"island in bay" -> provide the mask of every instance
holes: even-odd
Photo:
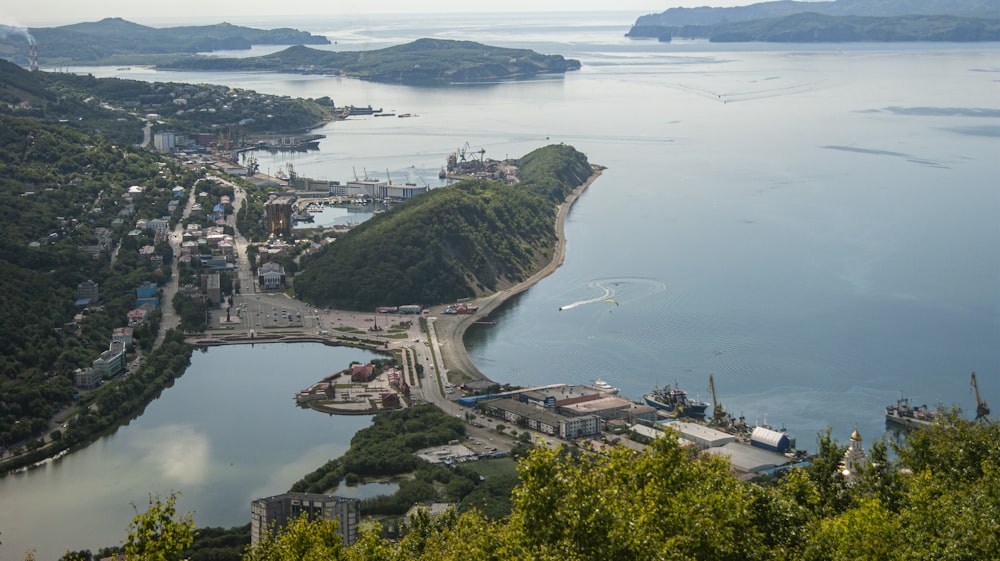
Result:
[[[470,41],[445,40],[424,38],[405,44],[369,51],[333,52],[297,45],[276,53],[258,57],[230,58],[198,56],[181,58],[158,66],[162,68],[174,70],[219,71],[265,71],[337,75],[376,81],[415,84],[433,84],[463,82],[477,82],[526,77],[542,74],[562,73],[580,68],[580,62],[560,55],[543,55],[527,49],[493,47]]]
[[[293,29],[263,30],[224,23],[205,26],[153,28],[118,18],[108,18],[103,20],[50,28],[31,29],[0,25],[0,57],[28,67],[38,67],[40,55],[44,66],[75,64],[133,64],[154,65],[160,69],[207,71],[257,71],[335,75],[375,81],[414,84],[432,84],[491,81],[563,73],[580,68],[580,62],[557,54],[541,54],[528,49],[501,48],[470,41],[432,39],[427,38],[378,50],[337,52],[305,46],[331,44],[327,37]],[[291,45],[284,50],[261,56],[240,58],[209,56],[202,54],[223,50],[246,50],[255,45]]]

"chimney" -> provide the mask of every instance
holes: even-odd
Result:
[[[33,72],[38,71],[38,56],[36,44],[33,39],[29,43],[30,48],[29,53],[29,71]]]

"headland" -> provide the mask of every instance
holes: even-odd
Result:
[[[575,189],[558,207],[555,228],[557,237],[550,259],[536,272],[524,281],[475,300],[472,304],[478,307],[477,313],[465,315],[436,315],[435,325],[436,343],[440,349],[445,368],[450,372],[463,375],[470,380],[491,380],[473,364],[464,344],[464,335],[469,326],[486,318],[511,297],[526,290],[554,272],[564,262],[566,245],[564,229],[566,217],[570,209],[579,197],[602,173],[605,168],[592,165],[593,173],[586,181]]]

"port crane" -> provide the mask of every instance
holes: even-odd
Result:
[[[974,392],[976,404],[976,418],[977,420],[985,418],[990,414],[990,410],[986,401],[981,399],[979,393],[976,375],[973,371],[971,377],[971,386]]]
[[[709,375],[709,389],[712,397],[713,415],[713,420],[719,420],[725,417],[726,413],[722,404],[717,400],[714,382],[714,378],[712,374]]]

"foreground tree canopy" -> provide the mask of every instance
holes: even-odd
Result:
[[[411,518],[403,527],[401,539],[392,542],[378,537],[377,527],[367,529],[357,544],[346,548],[337,543],[334,522],[302,520],[260,546],[245,553],[245,561],[352,560],[605,560],[666,559],[704,560],[977,560],[994,558],[1000,544],[1000,430],[995,422],[970,422],[953,413],[935,427],[908,434],[903,444],[875,442],[869,452],[872,463],[852,479],[844,479],[836,465],[846,449],[822,434],[816,461],[809,467],[792,470],[776,482],[747,482],[734,478],[725,459],[692,452],[670,437],[659,439],[640,454],[623,446],[599,452],[538,449],[520,463],[521,485],[514,491],[512,515],[500,520],[489,520],[475,511],[432,518],[424,514]],[[179,525],[187,524],[187,519],[174,517]]]

